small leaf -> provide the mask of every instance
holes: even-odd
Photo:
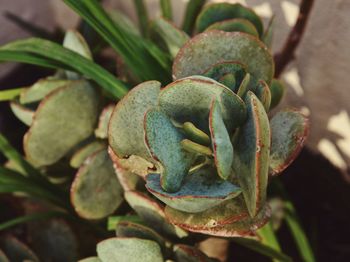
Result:
[[[63,46],[91,60],[92,60],[92,54],[89,47],[87,43],[83,37],[78,31],[74,30],[68,30],[65,35],[63,42]]]
[[[256,38],[247,34],[239,32],[227,32],[216,30],[211,30],[197,35],[187,42],[180,50],[173,63],[173,78],[177,79],[193,75],[203,74],[209,68],[213,65],[219,62],[230,61],[234,61],[245,65],[247,70],[255,81],[262,80],[269,84],[270,83],[274,73],[274,64],[272,56],[266,46]],[[204,57],[203,53],[207,54]]]
[[[234,156],[233,167],[238,178],[239,184],[241,187],[249,213],[253,218],[257,213],[264,204],[266,197],[266,191],[268,176],[268,169],[270,146],[270,129],[267,115],[263,106],[255,95],[249,90],[246,97],[246,101],[248,116],[246,123],[239,129],[237,139],[234,145]]]
[[[271,103],[271,92],[269,87],[265,82],[261,80],[261,82],[260,80],[255,88],[254,93],[263,105],[267,113],[269,111]]]
[[[196,22],[196,28],[197,32],[203,32],[207,27],[216,22],[234,18],[242,18],[247,20],[251,22],[255,26],[257,31],[258,31],[259,35],[263,35],[263,24],[260,18],[254,11],[239,4],[221,3],[217,3],[215,4],[207,5],[202,11],[199,15]]]
[[[201,145],[190,140],[186,139],[185,139],[180,142],[182,148],[186,151],[190,153],[207,155],[208,156],[212,156],[213,152],[212,151],[209,147]]]
[[[163,262],[163,257],[159,245],[154,241],[135,238],[109,238],[98,243],[97,248],[97,253],[102,262],[138,262],[142,261],[147,262]]]
[[[160,3],[162,12],[162,16],[168,20],[172,20],[172,10],[171,1],[169,0],[160,0]]]
[[[225,180],[232,174],[233,150],[231,141],[230,136],[226,128],[223,120],[221,111],[221,107],[219,103],[216,99],[213,99],[210,110],[209,117],[209,125],[211,136],[212,146],[214,153],[215,164],[217,169],[217,172],[220,177]]]
[[[227,200],[234,198],[241,193],[240,188],[226,181],[220,180],[215,178],[215,170],[211,169],[201,169],[193,174],[187,175],[180,190],[175,193],[169,193],[163,190],[160,184],[160,178],[158,174],[151,174],[147,176],[147,182],[146,186],[147,190],[163,202],[175,209],[191,213],[195,213],[204,211],[218,205]]]
[[[189,40],[189,36],[184,32],[175,27],[175,26],[166,20],[162,18],[157,18],[152,22],[151,27],[151,35],[155,42],[159,44],[159,40],[160,40],[170,54],[173,59],[177,54],[180,48]]]
[[[209,145],[210,143],[210,138],[206,133],[199,129],[193,124],[190,122],[185,122],[183,125],[183,131],[184,131],[186,136],[191,140],[197,143],[204,145]]]
[[[216,29],[228,32],[242,32],[247,33],[256,37],[259,37],[259,33],[257,31],[255,27],[249,20],[245,19],[237,18],[232,18],[234,19],[229,19],[221,21],[214,23],[208,27],[205,31]]]
[[[279,174],[288,167],[297,156],[302,148],[304,144],[309,131],[309,123],[307,118],[299,112],[295,110],[285,110],[276,114],[272,119],[270,123],[271,127],[271,142],[270,165],[270,173],[273,175]]]
[[[246,111],[244,103],[241,99],[228,88],[212,79],[200,76],[192,76],[187,78],[181,79],[174,82],[162,89],[159,96],[159,107],[170,117],[180,123],[189,122],[193,123],[198,128],[208,134],[209,134],[209,129],[208,118],[210,109],[211,101],[214,98],[221,100],[223,118],[229,132],[230,133],[237,127],[242,124],[246,117]]]
[[[32,110],[19,104],[18,102],[14,101],[13,100],[10,104],[10,107],[14,115],[22,122],[28,126],[29,126],[32,124],[34,115],[35,112]]]
[[[249,73],[247,73],[244,77],[238,88],[237,93],[237,95],[241,97],[241,98],[245,98],[244,97],[246,94],[248,90],[248,87],[250,83],[251,78]]]
[[[270,104],[271,109],[277,106],[281,101],[284,95],[286,89],[284,84],[281,80],[275,79],[273,79],[270,86],[271,96],[271,106]]]
[[[97,138],[104,139],[108,138],[108,127],[109,121],[111,117],[113,111],[115,107],[115,105],[114,104],[110,104],[104,108],[100,115],[97,129],[95,131],[95,135]]]
[[[72,82],[71,80],[56,79],[44,78],[45,79],[41,79],[34,84],[28,88],[27,88],[23,90],[25,91],[21,92],[19,102],[22,104],[28,104],[40,101],[41,100],[47,95],[53,91]]]
[[[176,226],[169,223],[165,218],[164,208],[153,199],[142,193],[135,191],[125,191],[125,198],[128,203],[134,210],[142,219],[142,220],[146,222],[148,226],[152,227],[156,225],[159,232],[161,232],[169,236],[175,236],[181,238],[188,236],[188,233],[182,229]]]
[[[184,138],[183,134],[172,123],[166,114],[156,109],[150,109],[145,115],[144,123],[145,141],[148,148],[154,159],[159,161],[162,165],[163,169],[161,173],[161,185],[164,190],[168,192],[175,192],[179,190],[182,183],[183,179],[188,172],[193,162],[193,155],[185,151],[181,146],[181,142]]]
[[[101,219],[113,213],[120,205],[123,201],[122,193],[122,189],[116,176],[115,175],[112,163],[108,155],[107,150],[103,149],[92,155],[80,168],[71,186],[71,202],[79,216],[88,219]]]
[[[39,166],[43,166],[53,164],[61,158],[76,145],[92,134],[98,114],[99,98],[94,88],[86,81],[75,81],[68,85],[60,88],[46,97],[40,104],[35,114],[35,119],[31,127],[24,137],[24,150],[28,159]]]
[[[134,224],[144,224],[143,220],[138,216],[136,215],[126,215],[124,216],[112,216],[108,217],[107,228],[107,230],[112,231],[110,230],[115,231],[118,224],[120,223],[127,222],[131,222]]]
[[[77,150],[72,156],[70,160],[70,166],[74,168],[79,168],[88,157],[100,150],[106,148],[106,143],[99,141],[94,141],[90,143],[86,145],[85,145]]]
[[[206,256],[203,252],[198,249],[194,247],[182,244],[176,244],[173,249],[176,260],[176,261],[187,262],[213,262],[217,260],[215,260]]]
[[[158,81],[148,81],[148,82],[144,82],[135,87],[118,103],[113,112],[110,121],[108,130],[109,138],[109,144],[114,153],[119,157],[122,158],[126,156],[135,155],[142,157],[150,161],[153,161],[144,142],[144,134],[143,130],[144,116],[147,110],[156,105],[161,85]]]
[[[267,28],[265,30],[264,34],[262,36],[262,40],[265,44],[265,45],[271,49],[272,45],[274,32],[275,26],[275,15],[273,15],[270,19]]]
[[[18,88],[16,89],[1,90],[0,93],[0,101],[7,101],[15,99],[18,96],[23,92],[24,88]]]
[[[1,237],[0,242],[0,246],[1,250],[5,253],[8,259],[12,262],[21,262],[25,260],[29,260],[35,262],[39,262],[39,259],[29,247],[20,241],[16,238],[10,235],[6,235]]]

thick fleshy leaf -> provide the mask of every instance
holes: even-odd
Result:
[[[247,73],[244,77],[238,88],[237,93],[237,95],[243,98],[244,98],[245,95],[248,90],[249,85],[251,82],[251,78],[249,73]]]
[[[23,106],[17,102],[16,101],[12,101],[10,104],[11,109],[14,115],[22,122],[28,126],[29,126],[32,124],[34,115],[35,112],[32,110],[28,108]]]
[[[159,40],[161,41],[160,45],[165,45],[165,47],[172,57],[174,58],[177,54],[180,48],[189,40],[189,36],[184,32],[175,27],[173,24],[163,18],[156,18],[152,23],[150,28],[152,36],[154,40],[159,42]]]
[[[82,80],[80,81],[75,81],[70,84],[60,88],[48,95],[40,104],[35,114],[33,123],[24,138],[24,150],[29,160],[39,166],[43,166],[53,164],[66,154],[76,145],[92,134],[98,115],[99,97],[96,91],[87,81]]]
[[[225,62],[221,62],[214,65],[207,70],[204,74],[204,75],[217,81],[225,85],[230,88],[233,92],[237,93],[238,89],[246,74],[246,69],[244,65],[237,62],[231,61],[227,61]],[[227,83],[222,82],[223,77],[227,76],[228,75],[233,75],[234,77],[234,82],[232,81],[228,86]]]
[[[271,92],[269,86],[263,81],[259,81],[257,85],[254,90],[254,93],[263,105],[267,113],[269,111],[271,103]]]
[[[158,81],[149,81],[140,84],[132,89],[117,105],[114,110],[111,117],[108,129],[109,143],[110,146],[114,152],[118,157],[123,157],[133,155],[137,155],[151,161],[152,159],[144,142],[144,134],[143,127],[145,112],[156,105],[161,85]]]
[[[123,201],[123,191],[114,172],[113,164],[108,155],[107,150],[103,149],[89,157],[86,161],[80,168],[71,186],[71,200],[72,204],[79,216],[88,219],[101,219],[113,213]]]
[[[179,190],[183,180],[187,174],[194,160],[193,154],[186,152],[182,147],[180,142],[185,138],[180,130],[174,126],[169,117],[164,113],[158,109],[151,109],[145,114],[144,127],[146,143],[154,159],[159,161],[162,165],[161,178],[161,185],[164,190],[168,192],[175,192]]]
[[[169,223],[168,222],[165,217],[164,208],[154,200],[146,195],[142,193],[135,191],[126,191],[125,194],[125,198],[128,203],[135,211],[148,225],[152,227],[156,225],[159,232],[163,232],[167,235],[174,236],[181,238],[188,236],[187,232],[176,226]]]
[[[142,261],[147,262],[163,262],[163,257],[159,246],[156,242],[149,240],[134,238],[111,238],[104,240],[97,245],[97,253],[102,262],[138,262]]]
[[[42,260],[55,262],[68,261],[76,261],[78,257],[78,242],[76,237],[71,228],[64,220],[58,219],[54,219],[47,221],[33,222],[33,224],[30,224],[28,228],[30,237],[31,245],[35,251]]]
[[[9,260],[3,251],[0,249],[0,262],[11,262]]]
[[[197,32],[203,32],[207,27],[216,22],[234,18],[243,18],[251,22],[255,26],[257,31],[258,31],[259,35],[263,35],[263,24],[260,18],[253,10],[243,6],[240,4],[220,3],[215,4],[207,5],[199,15],[196,22],[196,28]]]
[[[285,92],[285,86],[282,81],[277,79],[273,79],[270,86],[271,96],[271,103],[270,107],[273,108],[277,106],[280,102],[282,99]]]
[[[186,137],[187,137],[192,141],[193,141],[202,145],[209,145],[210,143],[210,138],[206,133],[199,129],[194,125],[190,122],[185,122],[183,125],[183,130],[185,133]]]
[[[28,104],[40,101],[41,100],[47,95],[58,88],[66,85],[72,82],[71,80],[57,79],[45,78],[36,82],[36,83],[29,87],[23,90],[20,95],[19,102],[22,104]]]
[[[240,188],[228,182],[217,178],[215,174],[215,170],[211,168],[207,169],[201,169],[193,174],[187,175],[185,178],[180,190],[175,193],[169,193],[163,190],[160,184],[160,178],[158,174],[151,174],[147,176],[147,182],[146,186],[147,190],[163,202],[173,208],[186,212],[193,213],[202,212],[213,207],[218,205],[227,200],[235,197],[241,193]]]
[[[105,143],[101,141],[94,141],[90,143],[77,150],[73,155],[70,160],[70,166],[72,166],[74,168],[79,168],[88,157],[104,148],[106,149],[107,147],[106,143]]]
[[[307,118],[302,114],[298,111],[289,109],[284,111],[278,112],[272,119],[270,123],[271,129],[271,142],[270,165],[270,173],[273,175],[280,173],[287,168],[298,155],[304,144],[309,131],[309,122]]]
[[[102,262],[102,260],[101,260],[97,257],[90,257],[77,261],[80,262]]]
[[[0,246],[1,250],[5,253],[6,257],[12,262],[21,262],[25,260],[29,260],[35,262],[39,262],[39,259],[29,247],[20,241],[16,238],[10,235],[2,235],[0,241]]]
[[[221,101],[223,118],[229,132],[230,133],[237,127],[243,123],[246,117],[246,111],[244,103],[241,99],[228,88],[212,79],[206,77],[196,76],[192,76],[190,77],[178,80],[165,87],[161,92],[159,96],[159,106],[170,117],[181,123],[188,122],[192,122],[196,127],[209,134],[208,118],[212,99],[215,98]]]
[[[213,154],[212,150],[208,147],[194,142],[188,139],[185,139],[180,142],[182,148],[186,151],[190,153],[199,154],[201,155],[212,156]]]
[[[173,249],[176,260],[176,261],[187,262],[213,262],[218,260],[214,259],[210,258],[203,253],[203,252],[196,248],[191,246],[180,244],[176,244]]]
[[[270,215],[270,209],[266,204],[257,215],[253,218],[250,217],[241,197],[239,197],[232,200],[228,200],[218,206],[200,213],[188,213],[177,210],[167,206],[165,210],[166,215],[170,222],[183,228],[189,231],[212,235],[227,237],[232,237],[252,234],[256,230],[262,226],[267,222],[267,219]]]
[[[108,138],[108,127],[109,121],[111,117],[113,111],[115,107],[115,105],[111,104],[104,108],[100,115],[97,129],[95,131],[95,136],[99,138],[104,139]]]
[[[275,26],[274,20],[275,22],[275,15],[273,15],[270,19],[267,27],[264,32],[264,33],[261,38],[265,45],[271,49],[272,45],[273,38]]]
[[[180,50],[173,63],[173,78],[176,79],[182,78],[188,76],[202,74],[215,63],[227,61],[235,61],[243,64],[247,67],[247,71],[255,81],[260,80],[270,83],[274,73],[274,66],[273,59],[267,47],[258,39],[250,35],[239,32],[227,32],[216,30],[212,30],[207,32],[199,34],[186,43]]]
[[[248,116],[246,123],[239,129],[234,146],[234,156],[233,167],[243,192],[244,197],[249,213],[253,218],[264,204],[266,197],[266,191],[268,176],[268,169],[270,146],[270,130],[269,121],[265,110],[263,106],[256,96],[252,92],[248,91],[245,101],[247,106]]]
[[[232,18],[234,19],[229,19],[217,22],[209,26],[206,30],[206,31],[215,29],[224,31],[229,32],[242,32],[247,33],[256,37],[259,37],[259,33],[257,31],[255,27],[249,20],[245,19],[237,18]]]
[[[142,239],[146,239],[154,241],[159,244],[162,250],[165,250],[166,240],[160,235],[157,232],[150,228],[142,225],[130,222],[120,222],[119,224],[118,222],[116,229],[116,233],[117,237],[134,237]]]
[[[226,128],[223,120],[221,111],[221,107],[218,101],[215,98],[212,102],[209,115],[209,127],[211,135],[212,147],[214,153],[215,165],[217,169],[217,172],[220,177],[225,180],[232,174],[233,151],[233,147],[232,145],[230,136]]]

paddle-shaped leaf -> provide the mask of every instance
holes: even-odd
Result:
[[[259,35],[263,35],[263,25],[261,20],[259,16],[252,10],[239,4],[221,3],[216,4],[207,5],[199,15],[196,22],[196,31],[200,32],[204,31],[207,27],[216,22],[234,18],[243,18],[251,22],[255,26],[257,31],[258,31]]]
[[[147,180],[146,188],[155,196],[170,207],[186,212],[195,213],[204,211],[218,205],[227,200],[235,197],[241,193],[240,188],[230,183],[230,182],[219,179],[215,176],[215,170],[211,168],[206,169],[201,169],[193,174],[187,175],[185,178],[180,190],[175,193],[169,193],[163,190],[160,184],[160,176],[157,174],[151,174],[147,176]]]
[[[196,76],[193,76],[178,80],[165,87],[160,93],[159,98],[159,106],[166,114],[180,123],[191,122],[199,129],[209,134],[209,128],[208,119],[212,98],[221,99],[222,105],[222,112],[223,118],[229,132],[230,133],[237,127],[242,124],[246,117],[246,111],[244,103],[241,99],[228,88],[212,79],[206,77]]]
[[[272,119],[270,123],[271,129],[271,142],[270,165],[270,172],[273,176],[280,173],[287,168],[298,155],[305,142],[309,129],[309,123],[306,117],[299,112],[295,110],[286,110],[277,113]]]
[[[186,152],[181,145],[181,141],[185,138],[178,128],[175,127],[168,116],[158,109],[150,109],[145,115],[144,123],[145,139],[148,148],[154,159],[158,160],[162,164],[161,179],[161,185],[164,190],[168,192],[175,192],[180,189],[183,179],[187,174],[194,160],[193,154]]]
[[[97,129],[95,131],[95,136],[102,139],[108,138],[108,127],[109,121],[111,117],[113,111],[115,107],[115,105],[111,104],[104,108],[100,115]]]
[[[34,115],[35,112],[32,110],[21,105],[17,102],[16,101],[12,101],[10,104],[11,109],[14,115],[22,122],[28,126],[29,126],[32,124]]]
[[[123,201],[123,192],[118,180],[114,172],[113,165],[109,157],[106,149],[103,149],[91,156],[80,168],[71,186],[71,201],[77,213],[82,217],[88,219],[100,219],[113,213]]]
[[[163,233],[166,235],[175,236],[181,238],[188,236],[187,232],[176,226],[169,223],[165,218],[164,208],[155,200],[140,192],[134,191],[126,191],[124,195],[126,200],[128,203],[142,219],[144,221],[151,227],[157,225],[158,231]]]
[[[99,151],[104,148],[106,149],[107,147],[106,143],[105,143],[101,141],[95,141],[83,146],[84,147],[78,149],[73,155],[70,160],[70,165],[74,168],[79,168],[86,159],[93,154],[98,151]]]
[[[85,139],[92,134],[98,115],[99,97],[95,89],[86,81],[80,80],[60,88],[46,97],[40,104],[35,114],[33,123],[24,138],[24,150],[28,159],[39,166],[49,165],[55,163],[77,144]]]
[[[225,126],[222,116],[220,103],[215,99],[213,99],[210,110],[209,117],[209,127],[211,135],[212,146],[214,154],[215,163],[217,170],[218,175],[225,180],[232,174],[233,149],[230,136]]]
[[[256,96],[252,92],[248,91],[245,101],[246,101],[248,116],[246,123],[239,129],[237,138],[234,144],[234,156],[233,167],[236,174],[243,193],[248,210],[253,218],[264,204],[266,196],[266,191],[268,175],[268,169],[270,145],[270,129],[267,115],[263,106]]]
[[[254,93],[263,105],[267,113],[269,111],[271,103],[271,92],[269,86],[263,81],[259,81],[254,90]]]
[[[260,36],[259,35],[255,27],[249,20],[245,19],[237,18],[232,18],[234,19],[229,19],[217,22],[209,26],[206,30],[206,31],[215,29],[224,31],[229,32],[242,32],[250,34],[256,37]]]
[[[282,99],[285,92],[285,86],[282,81],[277,79],[273,79],[270,86],[271,96],[271,103],[270,107],[273,108],[277,106],[280,102]]]
[[[97,245],[97,253],[102,262],[138,262],[142,261],[147,262],[163,262],[163,257],[159,246],[156,242],[149,240],[134,238],[111,238],[104,240]]]
[[[207,32],[199,34],[186,43],[180,50],[173,63],[173,78],[176,79],[182,78],[188,76],[202,74],[215,63],[227,61],[236,61],[243,64],[247,67],[247,72],[256,80],[263,80],[269,84],[274,73],[274,66],[272,57],[266,46],[256,38],[247,34],[239,32],[227,32],[215,30],[212,30]]]
[[[144,134],[143,130],[144,116],[147,110],[151,108],[157,104],[157,100],[159,93],[161,84],[156,81],[149,81],[140,84],[132,89],[117,105],[114,110],[110,119],[108,131],[109,137],[109,144],[114,153],[121,158],[126,156],[135,155],[142,157],[148,160],[152,160],[152,159],[144,142]]]

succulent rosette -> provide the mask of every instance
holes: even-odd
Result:
[[[190,231],[221,236],[241,236],[253,233],[268,220],[270,210],[266,202],[266,191],[269,175],[274,175],[284,170],[296,156],[303,144],[308,128],[307,120],[302,114],[293,110],[280,111],[270,121],[267,115],[274,97],[273,105],[278,104],[281,94],[280,82],[273,80],[274,66],[272,57],[267,47],[256,36],[241,32],[225,32],[221,30],[209,30],[197,35],[182,46],[174,60],[173,69],[173,77],[175,81],[162,88],[160,83],[156,81],[144,82],[135,87],[118,103],[113,112],[109,124],[109,137],[110,153],[115,163],[119,179],[125,190],[135,192],[137,183],[131,183],[128,177],[135,179],[135,173],[145,180],[147,189],[152,195],[165,204],[165,215],[171,223]],[[216,21],[211,20],[204,26],[201,21],[208,9],[204,9],[197,21],[198,31],[203,31]]]

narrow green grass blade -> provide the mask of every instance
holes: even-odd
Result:
[[[305,262],[312,262],[316,261],[313,252],[306,236],[297,217],[295,210],[291,202],[289,201],[285,203],[286,212],[285,217],[285,219],[286,223],[294,239],[301,256]]]
[[[0,224],[0,231],[10,228],[17,225],[29,222],[48,219],[55,217],[59,217],[66,216],[66,214],[62,212],[53,211],[49,211],[47,212],[37,213],[14,218],[14,219],[9,220]]]
[[[231,240],[243,246],[256,252],[281,262],[291,262],[293,261],[290,257],[283,253],[274,249],[255,240],[246,238],[235,238]]]
[[[0,101],[7,101],[12,100],[18,96],[22,92],[24,88],[18,88],[16,89],[11,89],[0,91]]]
[[[129,215],[127,216],[114,216],[108,217],[107,228],[108,232],[109,231],[115,230],[118,223],[123,222],[131,222],[139,224],[144,224],[143,220],[138,216],[134,215]]]
[[[77,53],[65,48],[60,45],[50,41],[38,38],[28,38],[30,39],[21,40],[10,43],[4,46],[0,47],[0,61],[6,60],[6,51],[19,52],[16,57],[18,62],[21,58],[21,54],[26,53],[41,57],[47,59],[49,66],[57,62],[58,68],[62,64],[67,68],[80,73],[93,80],[103,88],[107,92],[115,98],[121,98],[126,94],[128,90],[124,83],[117,79],[103,68]],[[5,51],[5,55],[3,55],[2,51]],[[26,63],[31,61],[22,61]]]
[[[148,13],[145,5],[143,0],[134,0],[134,4],[136,11],[138,19],[140,31],[143,36],[148,36],[148,29],[149,31],[148,24],[149,24]]]
[[[281,247],[280,246],[277,238],[272,227],[271,221],[257,231],[258,236],[261,238],[263,244],[264,244],[276,250],[277,251],[281,251]],[[279,261],[274,259],[274,260],[272,261],[277,262]]]
[[[187,34],[191,34],[193,30],[197,16],[202,8],[206,1],[207,0],[190,0],[187,5],[185,14],[182,26],[183,32],[184,30]]]
[[[173,18],[171,2],[171,0],[160,0],[160,4],[162,12],[162,16],[166,19],[171,21]]]

